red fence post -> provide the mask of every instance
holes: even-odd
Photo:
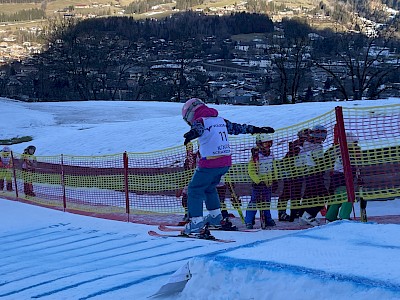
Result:
[[[353,176],[350,159],[347,142],[345,130],[343,112],[342,107],[339,106],[335,108],[337,126],[336,128],[339,142],[340,150],[341,155],[343,164],[346,187],[348,202],[355,202],[355,192],[354,187]]]
[[[61,154],[61,180],[63,195],[63,209],[65,213],[66,207],[66,198],[65,181],[64,165],[63,162],[63,154]]]
[[[128,215],[128,223],[129,221],[130,208],[129,197],[129,190],[128,171],[128,156],[126,152],[126,150],[123,154],[123,158],[124,174],[124,180],[125,192],[126,208],[126,212]]]
[[[18,198],[18,191],[17,180],[16,175],[15,162],[12,150],[11,152],[12,168],[13,172],[13,176],[15,188],[16,198]]]

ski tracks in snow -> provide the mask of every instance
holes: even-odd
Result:
[[[34,228],[24,231],[0,230],[0,254],[0,299],[87,299],[134,298],[141,297],[145,298],[153,292],[146,287],[146,283],[156,280],[160,281],[160,286],[173,273],[192,257],[210,252],[209,244],[202,241],[149,238],[146,233],[109,232],[88,228],[77,227],[70,223],[60,223],[49,226]],[[215,246],[215,251],[221,248]]]

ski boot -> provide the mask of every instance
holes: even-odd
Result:
[[[221,226],[220,230],[227,231],[236,231],[238,230],[237,226],[232,224],[232,223],[227,216],[226,218],[224,218],[221,222]]]
[[[206,224],[201,230],[198,234],[195,234],[196,237],[200,239],[205,239],[214,240],[215,238],[211,233],[208,227],[208,224]]]

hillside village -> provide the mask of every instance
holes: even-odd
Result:
[[[274,104],[274,96],[265,92],[266,80],[271,77],[276,80],[278,76],[268,53],[268,49],[276,47],[265,35],[259,34],[232,37],[224,42],[231,51],[232,57],[228,59],[222,59],[210,54],[206,59],[193,59],[185,67],[183,71],[188,81],[196,81],[195,76],[202,76],[209,79],[203,83],[207,88],[202,96],[218,103],[243,104],[253,104],[257,105]],[[1,28],[7,28],[6,24],[0,24],[0,95],[5,95],[25,100],[36,101],[32,95],[32,83],[39,72],[38,65],[31,57],[42,52],[45,45],[38,42],[37,38],[45,30],[45,26],[32,25],[28,22],[13,25],[18,27],[19,34]],[[115,96],[115,100],[130,100],[139,99],[137,93],[139,82],[149,71],[157,73],[159,78],[166,78],[173,73],[179,73],[182,68],[182,63],[171,59],[170,52],[173,47],[172,42],[159,39],[152,39],[152,49],[143,50],[140,57],[148,63],[144,66],[136,63],[126,69],[123,85],[114,78],[121,78],[119,66],[110,67],[105,74],[98,74],[97,70],[92,70],[93,74],[99,75],[107,82],[108,88],[118,90]],[[329,74],[316,67],[312,67],[312,85],[302,87],[297,101],[327,101],[341,98],[338,91],[329,84]],[[73,11],[69,8],[62,9],[54,12],[63,18],[71,18],[86,19],[99,17],[92,9],[112,9],[114,15],[124,15],[125,11],[118,4],[113,7],[108,4],[102,5],[93,3],[89,4],[75,5]],[[317,14],[311,15],[309,9],[288,8],[270,17],[275,23],[274,38],[286,39],[278,23],[282,18],[301,17],[306,18],[309,23],[330,24],[329,18]],[[199,13],[222,16],[245,11],[246,0],[233,5],[196,9]],[[399,54],[394,49],[373,47],[369,50],[379,54],[395,64],[399,64]],[[156,5],[150,11],[143,14],[143,18],[153,18],[158,15],[175,12],[167,5]],[[367,20],[363,20],[366,30],[371,34],[382,25]],[[202,42],[204,47],[215,47],[216,42],[214,37],[206,37]],[[387,94],[383,93],[382,96],[400,96],[400,86],[397,94],[392,90]],[[180,101],[186,95],[179,95],[166,100],[173,101]],[[338,68],[346,72],[341,61],[332,62]],[[310,32],[309,39],[315,39],[322,38],[317,34]],[[387,10],[393,17],[397,15],[399,11]],[[11,64],[13,68],[13,75],[7,71]],[[49,79],[58,75],[49,73]],[[143,45],[138,43],[137,48],[141,49]],[[189,89],[186,94],[194,94]],[[306,57],[303,64],[307,64]]]
[[[31,41],[36,39],[42,34],[46,23],[41,23],[37,24],[33,21],[27,22],[15,22],[11,28],[10,23],[0,23],[0,66],[15,60],[21,60],[30,56],[30,55],[39,53],[43,48],[43,44]],[[110,9],[112,4],[99,4],[95,2],[89,4],[79,4],[75,5],[72,13],[68,7],[53,12],[55,17],[83,19],[101,17],[102,14],[98,15],[94,12],[99,9]],[[210,15],[218,15],[220,16],[237,12],[247,11],[245,5],[246,1],[237,4],[220,7],[210,7],[206,13]],[[142,18],[153,18],[159,15],[164,15],[167,13],[177,13],[180,9],[173,9],[169,6],[162,5],[158,5],[153,7],[151,11],[142,14]],[[284,12],[280,12],[271,19],[278,21],[283,17],[293,16],[296,11],[289,10]],[[125,10],[118,4],[113,5],[114,11],[113,15],[125,15]],[[26,38],[24,32],[27,36],[31,36],[32,40],[21,41]],[[195,9],[195,11],[204,13],[205,9]],[[14,26],[16,26],[19,33],[15,34]],[[91,10],[85,13],[84,10]]]

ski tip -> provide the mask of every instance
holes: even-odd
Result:
[[[161,237],[163,236],[158,233],[152,230],[151,230],[149,232],[148,230],[148,234],[151,236],[156,237]]]

